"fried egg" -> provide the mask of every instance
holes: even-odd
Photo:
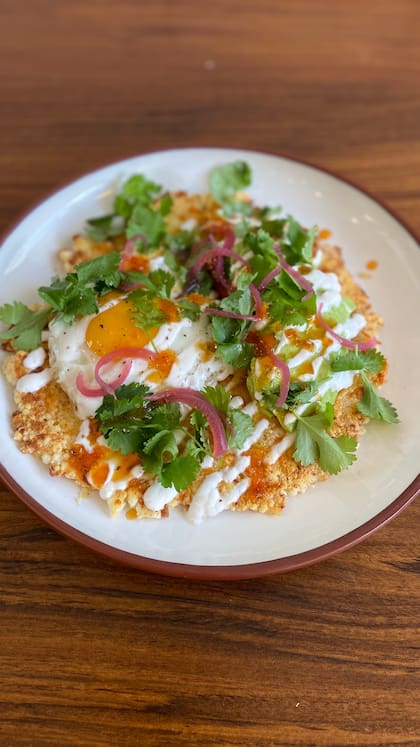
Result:
[[[215,350],[208,318],[203,315],[196,321],[180,317],[176,306],[170,301],[158,299],[160,310],[164,311],[167,321],[160,326],[144,330],[134,323],[132,315],[134,308],[128,298],[116,293],[110,295],[97,313],[75,321],[71,325],[55,320],[50,323],[48,338],[50,362],[55,377],[69,397],[81,419],[93,417],[102,400],[102,396],[85,396],[79,389],[76,383],[77,377],[81,372],[87,387],[97,388],[95,377],[95,365],[104,355],[118,349],[130,347],[142,347],[159,354],[151,360],[134,359],[128,376],[124,383],[137,382],[147,384],[153,391],[171,387],[189,387],[199,390],[208,385],[214,385],[232,375],[233,369],[222,360]],[[103,368],[103,379],[114,381],[121,369],[121,360],[110,364]]]

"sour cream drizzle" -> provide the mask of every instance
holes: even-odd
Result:
[[[52,371],[49,367],[39,372],[31,373],[24,375],[17,381],[16,390],[21,393],[34,393],[41,389],[52,380]]]

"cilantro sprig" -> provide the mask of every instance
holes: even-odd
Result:
[[[38,310],[32,310],[22,303],[7,304],[0,308],[0,320],[9,325],[8,329],[0,332],[0,339],[13,341],[13,345],[16,350],[30,351],[39,346],[42,338],[42,332],[53,316],[58,320],[70,324],[78,317],[95,313],[98,309],[97,297],[119,286],[124,276],[118,269],[120,258],[119,252],[112,252],[105,255],[80,264],[76,267],[74,272],[68,274],[63,278],[54,278],[50,286],[43,286],[38,289],[38,293],[47,306]]]
[[[55,278],[50,286],[43,286],[38,289],[39,296],[56,312],[56,319],[70,324],[79,316],[83,316],[94,313],[98,310],[97,296],[102,295],[112,289],[117,288],[124,276],[118,269],[121,258],[119,252],[112,252],[76,266],[75,271],[67,274],[64,278]]]
[[[175,283],[175,277],[171,274],[159,268],[147,275],[141,273],[133,272],[128,275],[130,279],[142,283],[141,287],[130,293],[128,299],[131,304],[135,306],[135,310],[131,315],[135,325],[147,331],[154,327],[158,327],[168,321],[167,313],[159,304],[159,299],[170,299],[172,289]]]
[[[178,445],[177,432],[183,433],[187,440],[191,439],[181,422],[181,411],[178,403],[153,404],[145,398],[152,392],[147,386],[137,383],[119,386],[114,395],[106,395],[95,415],[101,432],[105,437],[111,449],[120,451],[124,454],[135,453],[139,454],[141,461],[149,475],[157,478],[164,487],[174,486],[178,490],[182,490],[192,483],[199,472],[201,460],[197,454],[188,453],[187,447]]]
[[[376,388],[365,373],[361,372],[363,384],[363,396],[357,407],[360,412],[369,418],[390,423],[399,423],[398,414],[395,407],[386,399],[378,394]]]
[[[351,371],[363,371],[372,374],[376,374],[384,368],[386,362],[384,357],[378,350],[374,349],[365,351],[353,350],[342,348],[341,350],[331,355],[329,360],[332,372]]]
[[[30,351],[36,348],[41,344],[42,336],[42,331],[46,326],[51,316],[52,312],[50,308],[46,308],[38,310],[32,310],[24,304],[19,302],[15,302],[12,304],[6,304],[0,308],[0,320],[9,326],[9,328],[0,332],[0,339],[13,341],[13,345],[16,350]]]
[[[106,395],[95,414],[99,427],[111,448],[124,454],[137,453],[147,473],[151,476],[156,477],[164,487],[174,486],[178,491],[186,489],[197,477],[203,458],[210,450],[207,421],[199,410],[192,410],[189,420],[192,429],[189,431],[182,419],[179,403],[170,403],[158,404],[146,398],[152,392],[147,386],[137,383],[127,385],[123,385],[116,389],[115,396]],[[228,440],[230,448],[241,448],[253,429],[252,420],[247,414],[235,409],[229,409],[230,395],[220,386],[206,388],[203,393],[224,418],[228,435]]]
[[[226,217],[235,213],[251,214],[252,208],[250,204],[236,198],[237,193],[243,190],[251,184],[251,171],[249,165],[244,161],[239,160],[212,169],[209,178],[211,194],[214,198],[223,208]]]
[[[254,354],[253,345],[246,341],[245,337],[250,325],[249,321],[213,315],[211,323],[213,337],[220,355],[225,362],[236,368],[248,367]],[[253,307],[253,300],[249,288],[251,276],[246,273],[238,277],[237,284],[237,290],[222,300],[218,306],[221,310],[242,315],[250,315]]]
[[[254,427],[252,418],[241,410],[230,407],[231,394],[219,385],[214,386],[208,386],[204,388],[203,393],[213,406],[224,416],[229,447],[238,449],[242,448],[247,438],[252,434]]]
[[[399,419],[396,409],[388,400],[378,394],[376,387],[369,378],[367,374],[373,375],[378,373],[386,366],[386,361],[383,355],[375,349],[364,351],[342,349],[333,355],[330,360],[331,369],[333,372],[354,370],[359,372],[363,383],[363,395],[361,400],[357,405],[357,409],[364,415],[369,418],[390,423],[398,423]]]
[[[164,219],[170,210],[172,205],[172,199],[167,195],[162,197],[159,204],[156,208],[139,203],[135,206],[131,215],[127,223],[126,234],[128,240],[139,234],[146,239],[146,244],[143,243],[142,250],[143,253],[153,250],[160,245],[166,233],[165,223]]]
[[[161,192],[161,186],[148,179],[144,175],[136,174],[124,182],[119,192],[115,197],[112,212],[104,216],[94,217],[87,220],[85,230],[87,235],[95,241],[104,241],[124,233],[127,225],[127,222],[131,220],[134,212],[138,207],[143,207],[147,208],[157,197]]]
[[[348,468],[356,459],[357,440],[346,435],[334,438],[327,432],[331,425],[331,418],[325,411],[313,415],[303,416],[297,415],[296,440],[294,455],[295,460],[305,466],[318,462],[321,468],[330,474],[336,474],[342,470]]]

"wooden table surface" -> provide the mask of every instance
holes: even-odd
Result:
[[[174,745],[325,746],[392,747],[420,745],[419,664],[419,504],[412,504],[396,519],[365,542],[323,563],[284,575],[239,582],[200,582],[159,577],[115,565],[50,530],[3,486],[0,507],[0,745]],[[6,229],[20,214],[61,184],[103,164],[145,151],[191,145],[226,145],[282,152],[337,170],[385,200],[416,231],[420,232],[420,3],[416,0],[262,0],[164,1],[32,0],[25,3],[1,0],[0,230]]]

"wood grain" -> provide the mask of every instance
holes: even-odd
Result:
[[[170,745],[249,746],[406,747],[420,746],[418,617],[420,600],[418,545],[419,505],[413,505],[365,543],[317,566],[282,576],[231,583],[175,581],[118,567],[52,532],[3,487],[0,494],[0,745],[14,745]],[[49,0],[20,3],[2,0],[0,32],[1,107],[0,128],[0,230],[4,230],[25,210],[52,189],[95,167],[138,152],[188,145],[221,145],[260,148],[289,154],[337,170],[387,201],[416,231],[420,233],[420,6],[417,0],[371,0],[337,3],[330,0],[215,0],[205,6],[189,0],[55,3]]]

